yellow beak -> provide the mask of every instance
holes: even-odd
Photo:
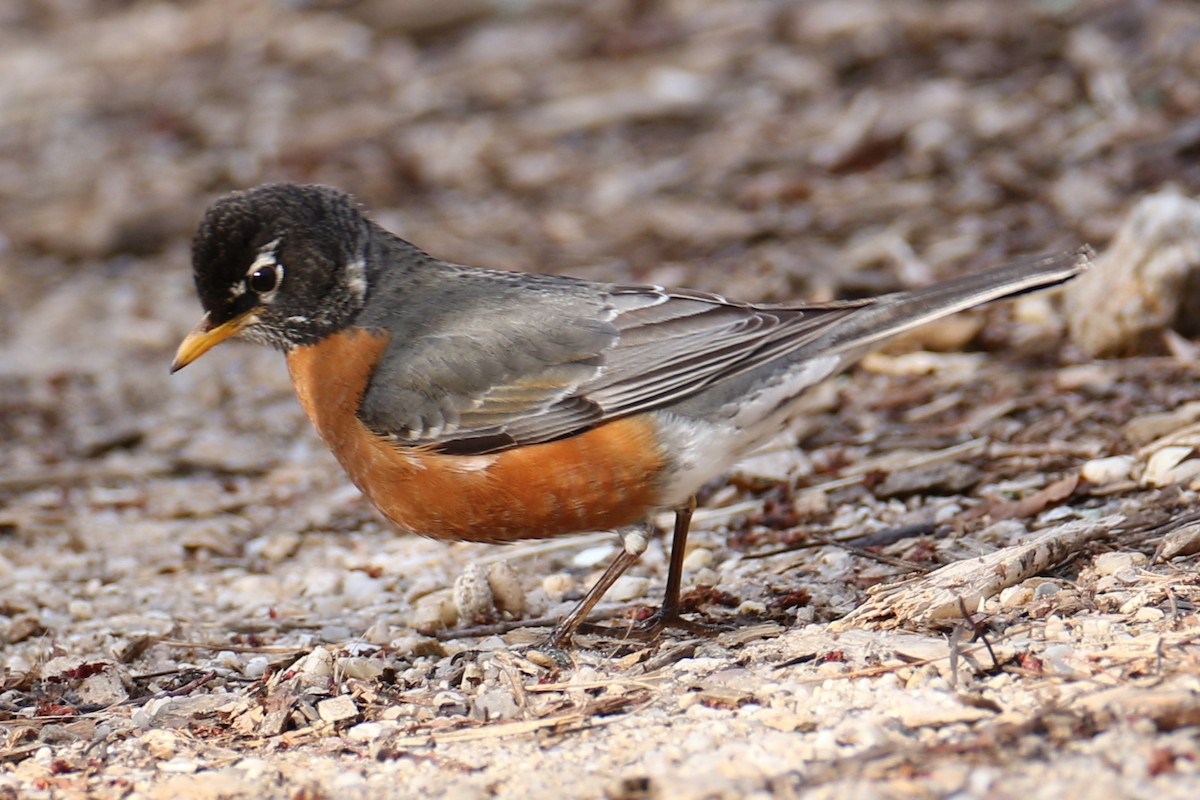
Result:
[[[186,366],[216,345],[238,333],[254,322],[256,318],[252,311],[248,311],[213,328],[208,313],[185,338],[178,348],[170,370],[172,374]]]

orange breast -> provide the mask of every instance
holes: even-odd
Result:
[[[405,530],[441,539],[497,542],[613,528],[639,523],[655,507],[665,460],[657,441],[653,421],[639,417],[621,419],[565,439],[479,456],[446,455],[419,448],[405,448],[369,430],[356,416],[359,403],[375,364],[387,343],[387,336],[351,329],[331,336],[312,346],[296,348],[288,353],[289,369],[302,407],[354,483],[388,519]]]

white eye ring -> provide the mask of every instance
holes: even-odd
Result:
[[[276,260],[276,249],[280,240],[276,238],[261,248],[257,257],[246,273],[245,286],[264,300],[274,293],[281,284],[284,276],[284,267]]]

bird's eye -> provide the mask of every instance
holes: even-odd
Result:
[[[271,265],[264,265],[252,271],[247,277],[247,286],[258,295],[268,294],[278,288],[282,275],[282,271]]]

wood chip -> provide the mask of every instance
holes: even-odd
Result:
[[[922,625],[942,619],[960,617],[963,603],[969,612],[975,610],[982,599],[994,596],[1005,587],[1017,584],[1079,553],[1087,542],[1106,537],[1125,517],[1113,515],[1097,521],[1075,521],[1033,535],[1028,542],[1005,548],[982,557],[950,564],[902,586],[882,586],[873,588],[866,603],[830,626],[835,630],[845,630],[859,626],[879,626],[887,628],[903,625]]]
[[[336,724],[358,718],[359,711],[352,697],[348,695],[340,695],[317,702],[317,712],[320,718],[326,722]]]

